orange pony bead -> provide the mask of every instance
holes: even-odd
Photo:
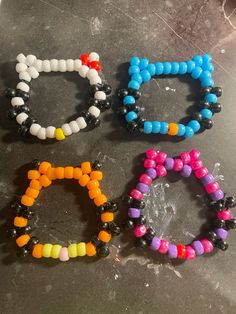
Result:
[[[55,167],[56,178],[59,179],[64,179],[65,175],[64,177],[64,168],[62,167],[57,167],[56,169]]]
[[[29,206],[29,207],[33,205],[34,203],[34,199],[30,197],[26,196],[28,195],[23,195],[21,199],[21,203],[22,205]]]
[[[92,171],[91,164],[90,162],[82,162],[81,165],[81,169],[83,173],[84,174],[88,174]]]
[[[169,125],[168,134],[173,136],[177,134],[178,132],[178,124],[174,123],[169,123]]]
[[[33,257],[37,258],[41,258],[42,256],[42,254],[43,244],[36,244],[33,249],[32,254]]]
[[[107,198],[104,194],[100,194],[100,195],[95,198],[94,197],[94,202],[96,206],[100,206],[104,204],[106,201],[107,203]]]
[[[102,180],[103,176],[102,172],[98,170],[94,170],[96,171],[92,171],[90,175],[91,180],[98,180],[98,181]]]
[[[14,226],[17,227],[25,227],[27,225],[28,221],[26,218],[17,216],[14,218]]]
[[[27,234],[23,234],[25,235],[22,235],[16,239],[16,244],[20,247],[22,247],[27,244],[30,239],[30,236]]]
[[[39,190],[33,189],[30,187],[28,187],[25,193],[27,196],[32,198],[35,199],[37,198],[39,194]]]
[[[30,185],[31,188],[39,191],[43,188],[42,187],[39,181],[37,180],[33,180],[35,179],[31,180]]]
[[[46,173],[47,177],[51,180],[55,180],[56,178],[56,173],[55,168],[48,168],[47,172]]]
[[[51,185],[52,181],[45,175],[42,175],[39,179],[40,184],[44,187],[46,187],[50,185]]]
[[[34,179],[38,179],[40,176],[40,174],[38,170],[29,170],[27,176],[29,177],[27,178],[31,180]]]
[[[86,245],[86,253],[88,256],[92,256],[96,255],[96,249],[94,245],[90,242],[89,241]]]
[[[69,167],[65,167],[64,172],[65,178],[68,179],[72,179],[73,177],[73,167],[67,166]]]
[[[96,189],[89,190],[89,196],[91,199],[95,199],[94,198],[99,196],[101,194],[101,190],[98,188],[94,188]]]
[[[100,240],[106,243],[108,243],[111,239],[111,234],[108,232],[103,230],[99,232],[98,237]]]
[[[51,169],[51,163],[47,162],[48,161],[43,161],[41,164],[40,162],[39,171],[41,174],[46,174],[47,171],[50,167]]]
[[[98,188],[99,188],[99,182],[96,180],[90,180],[87,185],[88,190],[92,190]]]
[[[114,213],[110,212],[105,212],[101,214],[101,221],[104,222],[112,222],[114,219]]]
[[[75,168],[73,168],[73,178],[75,179],[79,179],[83,174],[81,168],[77,167]]]
[[[82,175],[78,181],[79,181],[80,186],[85,187],[90,180],[90,178],[87,174],[83,174],[85,175]]]

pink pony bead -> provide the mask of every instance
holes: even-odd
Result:
[[[203,167],[198,169],[195,171],[195,175],[198,179],[202,179],[200,178],[204,177],[209,173],[207,168],[205,167]]]
[[[191,158],[191,162],[192,161],[198,160],[200,156],[200,152],[196,149],[194,149],[190,151],[189,154]]]
[[[165,167],[162,165],[158,165],[156,168],[156,172],[158,177],[163,177],[167,175],[167,171]]]
[[[204,250],[205,253],[209,253],[213,251],[214,247],[212,243],[212,242],[207,239],[204,239],[200,240],[200,241],[203,246]]]
[[[144,162],[144,168],[155,168],[156,166],[156,162],[153,160],[149,159],[145,159]]]
[[[182,159],[183,164],[188,164],[191,160],[191,158],[188,152],[181,152],[180,155],[181,161]]]
[[[143,195],[140,191],[136,189],[132,189],[131,193],[130,191],[130,196],[135,199],[137,200],[141,200],[143,196]]]
[[[145,225],[138,225],[140,226],[135,226],[133,230],[134,235],[137,237],[141,237],[145,235],[147,230]]]
[[[182,170],[183,168],[183,161],[180,159],[176,158],[175,160],[174,158],[174,165],[173,170],[178,172]]]
[[[160,246],[158,250],[160,253],[165,254],[168,252],[169,248],[169,242],[167,240],[163,239],[160,241]]]
[[[152,182],[152,178],[146,174],[142,174],[139,179],[139,182],[143,183],[149,186],[150,186]]]
[[[190,245],[186,246],[186,259],[188,260],[192,260],[196,258],[196,253],[194,249],[190,246],[188,246]]]
[[[154,160],[155,159],[157,155],[157,151],[153,148],[149,149],[146,151],[146,155],[148,159]]]
[[[221,220],[229,220],[233,218],[232,214],[230,210],[225,209],[225,210],[217,212],[217,218]]]
[[[164,164],[165,161],[167,157],[167,154],[163,152],[158,152],[156,157],[155,159],[156,163],[160,165]]]
[[[216,182],[214,181],[210,183],[205,186],[205,189],[208,194],[214,193],[215,192],[220,189],[219,184]]]
[[[59,257],[60,261],[63,261],[64,262],[69,260],[68,249],[67,247],[62,247],[60,251],[60,253]]]
[[[198,160],[194,161],[191,161],[190,165],[194,171],[195,170],[196,170],[203,167],[202,161]]]

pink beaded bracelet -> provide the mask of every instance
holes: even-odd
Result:
[[[145,172],[139,177],[139,183],[131,191],[128,197],[128,202],[129,206],[128,213],[129,218],[125,223],[126,229],[132,229],[137,241],[137,245],[143,247],[148,246],[153,250],[163,254],[167,254],[171,258],[178,258],[192,260],[197,256],[212,252],[215,246],[224,251],[229,247],[225,241],[228,235],[228,229],[236,229],[236,219],[233,218],[230,208],[236,207],[236,200],[233,196],[225,198],[224,192],[220,188],[219,184],[215,180],[213,176],[203,164],[200,158],[200,152],[195,149],[189,152],[182,152],[179,157],[175,158],[168,157],[165,152],[157,151],[153,148],[146,151],[146,157],[144,161]],[[166,176],[168,170],[173,170],[180,173],[181,176],[188,177],[193,173],[201,182],[211,201],[210,206],[216,213],[216,218],[213,222],[213,230],[208,233],[205,237],[194,240],[191,244],[186,245],[180,244],[172,244],[167,240],[158,238],[152,228],[146,225],[146,218],[141,214],[141,210],[146,206],[142,198],[144,194],[148,193],[152,181],[157,178]]]

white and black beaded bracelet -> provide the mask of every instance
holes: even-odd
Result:
[[[15,89],[10,88],[6,89],[6,97],[11,98],[12,107],[8,112],[9,119],[15,119],[20,126],[19,129],[19,133],[23,135],[29,133],[37,137],[42,140],[55,138],[58,140],[62,140],[73,133],[77,133],[89,125],[93,127],[99,126],[100,122],[98,118],[102,112],[110,108],[112,104],[107,99],[107,95],[111,94],[111,86],[102,82],[101,78],[98,73],[100,69],[99,55],[95,52],[88,54],[82,54],[79,59],[58,60],[54,59],[50,60],[42,60],[38,59],[33,55],[28,55],[25,57],[22,53],[17,56],[16,70],[19,74],[19,80],[20,80]],[[26,103],[30,97],[29,93],[30,89],[30,81],[39,77],[40,72],[67,72],[76,71],[83,78],[87,78],[90,84],[89,92],[92,97],[88,102],[89,106],[88,111],[82,111],[78,118],[57,128],[53,126],[43,127],[39,124],[36,119],[30,116],[30,108]]]

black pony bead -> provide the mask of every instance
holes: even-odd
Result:
[[[141,238],[143,237],[139,238],[135,241],[135,246],[138,247],[145,248],[148,244],[146,240],[144,239],[146,238]]]
[[[138,90],[133,89],[129,89],[129,94],[133,96],[136,100],[140,98],[141,96],[141,92]]]
[[[100,162],[101,161],[95,160],[92,165],[92,169],[95,170],[100,170],[102,167],[102,163]]]
[[[112,90],[111,86],[108,84],[102,84],[102,91],[103,91],[108,95],[110,95]]]
[[[36,237],[31,237],[27,244],[26,243],[26,247],[29,251],[33,251],[31,250],[33,249],[35,245],[39,243],[39,239]]]
[[[127,203],[130,205],[133,203],[134,200],[129,194],[126,198]]]
[[[112,212],[116,212],[118,211],[118,207],[117,203],[113,202],[108,202],[103,205],[106,212],[107,211]]]
[[[94,98],[90,98],[88,103],[90,107],[91,106],[97,106],[98,108],[100,101],[99,100]]]
[[[7,114],[7,118],[10,120],[11,120],[15,119],[18,114],[18,110],[17,112],[16,108],[12,108],[8,110]]]
[[[81,116],[84,118],[87,123],[89,123],[91,121],[92,117],[92,115],[90,114],[91,113],[85,110],[81,112]]]
[[[210,103],[205,100],[201,100],[203,101],[200,101],[199,106],[200,109],[210,109],[211,107]]]
[[[122,116],[126,115],[128,111],[127,107],[123,106],[121,107],[119,107],[117,111],[117,114],[121,116]]]
[[[97,236],[93,236],[91,239],[91,243],[93,243],[95,247],[99,247],[102,243],[98,237]]]
[[[217,113],[221,112],[221,104],[219,103],[215,103],[212,107],[211,105],[211,110],[213,113]]]
[[[109,228],[109,223],[105,222],[100,222],[98,225],[98,229],[99,231],[104,230],[108,230]]]
[[[222,96],[222,88],[220,87],[213,87],[211,91],[211,93],[213,93],[218,97]]]
[[[200,93],[201,96],[205,96],[207,94],[211,93],[212,89],[212,87],[203,87],[205,88],[201,88]]]
[[[192,119],[194,120],[198,120],[196,121],[200,122],[202,121],[202,116],[200,112],[196,112],[192,115]]]
[[[225,221],[226,227],[228,230],[231,229],[236,229],[236,219],[229,219],[231,220],[227,220]]]
[[[226,226],[226,221],[224,220],[216,219],[214,222],[214,226],[218,228],[225,228]]]
[[[236,206],[236,198],[234,197],[227,197],[225,201],[225,207],[228,208],[232,208]]]
[[[32,231],[32,229],[30,225],[28,225],[24,227],[17,228],[17,234],[21,235],[26,234],[30,234]]]
[[[133,220],[129,219],[125,221],[124,221],[123,225],[124,229],[129,230],[133,229],[134,228],[134,224]]]
[[[36,119],[32,117],[28,117],[22,124],[24,126],[28,128],[30,128],[32,124],[37,122],[37,120]]]
[[[138,124],[134,121],[132,121],[128,123],[127,126],[128,131],[131,133],[138,129]]]
[[[120,227],[116,224],[112,222],[110,222],[109,225],[109,230],[113,236],[118,236],[120,233]]]
[[[226,251],[228,249],[228,245],[227,242],[221,239],[217,239],[215,243],[214,244],[216,247],[223,251]]]
[[[133,111],[137,113],[140,111],[140,107],[137,105],[135,104],[130,106],[127,108],[131,111]]]
[[[16,96],[16,90],[11,88],[7,88],[5,91],[5,96],[8,98],[12,98]]]
[[[11,207],[14,211],[15,216],[16,215],[20,215],[23,208],[25,209],[26,207],[26,209],[29,208],[25,206],[18,203],[15,203],[11,205]]]
[[[23,125],[21,125],[18,129],[18,134],[20,134],[22,136],[26,135],[29,130],[29,128]]]
[[[10,238],[14,238],[18,235],[17,230],[16,228],[11,228],[7,230],[7,237]]]
[[[108,247],[105,245],[102,246],[97,249],[97,252],[98,256],[102,257],[106,257],[108,256],[110,252]]]
[[[135,226],[136,225],[142,225],[146,223],[146,219],[145,216],[141,215],[139,216],[141,217],[134,219]]]
[[[16,95],[17,97],[21,97],[24,101],[28,101],[30,97],[29,93],[26,92],[18,89],[16,91]]]
[[[120,98],[122,98],[128,95],[129,93],[130,92],[126,89],[121,89],[119,90],[118,91],[117,96]]]
[[[95,117],[92,117],[90,121],[90,124],[93,128],[98,127],[99,127],[101,120]]]
[[[206,130],[207,129],[211,129],[213,127],[214,123],[211,119],[205,119],[204,121],[203,119],[203,124]]]
[[[32,168],[37,169],[38,169],[40,165],[40,161],[38,159],[34,159],[31,163]]]
[[[29,219],[29,220],[33,218],[35,214],[35,213],[32,209],[26,208],[28,209],[22,209],[20,215],[27,219]]]
[[[144,122],[147,120],[145,118],[139,117],[137,120],[138,127],[142,129],[143,129],[144,125]]]
[[[210,231],[207,236],[210,241],[214,244],[218,239],[218,237],[216,233],[212,231]]]
[[[24,247],[19,248],[17,252],[17,256],[20,257],[26,257],[30,253],[26,246],[22,246]]]
[[[93,84],[95,85],[91,85],[89,88],[89,93],[92,95],[94,95],[96,92],[101,90],[102,89],[102,85],[100,84]]]
[[[144,200],[138,200],[134,199],[133,202],[133,206],[136,208],[144,209],[145,208],[145,204]]]
[[[220,201],[212,202],[210,204],[210,208],[213,210],[218,211],[222,211],[224,208],[224,200],[218,200]]]

